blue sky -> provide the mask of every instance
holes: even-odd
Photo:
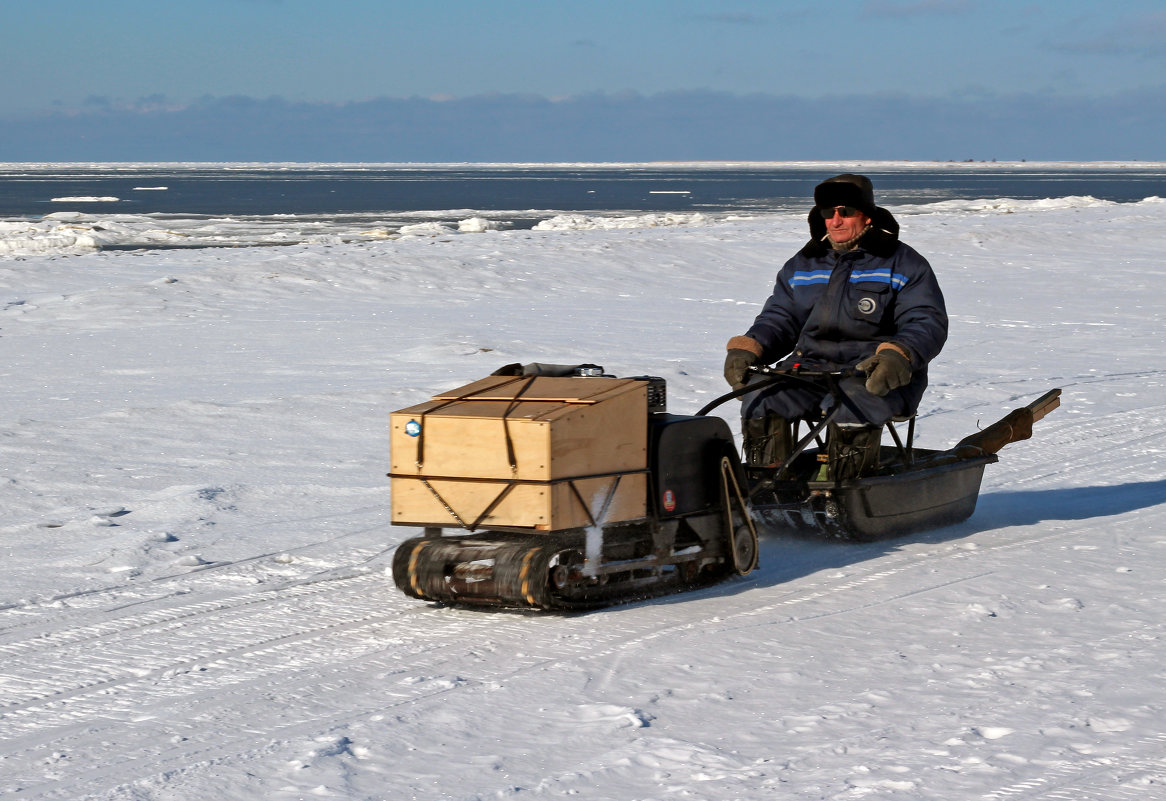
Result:
[[[1024,0],[715,0],[415,0],[331,0],[327,3],[304,0],[45,0],[2,4],[0,23],[6,34],[0,60],[0,160],[339,160],[398,161],[730,159],[1166,159],[1166,4],[1159,0],[1028,2]]]

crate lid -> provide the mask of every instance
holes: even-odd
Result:
[[[540,376],[532,377],[490,376],[469,384],[434,396],[434,400],[445,401],[520,401],[595,404],[637,389],[646,391],[647,383],[641,380],[598,377],[554,377]]]

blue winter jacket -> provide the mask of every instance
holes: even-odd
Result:
[[[763,346],[762,362],[768,364],[788,356],[787,363],[799,362],[831,368],[850,367],[874,353],[880,342],[891,341],[906,347],[911,355],[914,385],[920,395],[926,384],[926,366],[940,351],[947,338],[948,320],[943,296],[930,264],[914,249],[898,240],[899,226],[889,211],[877,207],[871,216],[872,224],[853,251],[836,253],[826,237],[825,223],[815,208],[809,216],[811,239],[778,273],[774,291],[746,335]]]

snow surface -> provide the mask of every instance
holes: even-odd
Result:
[[[987,471],[977,514],[959,526],[867,546],[824,542],[773,530],[763,536],[759,571],[706,590],[587,614],[562,615],[441,609],[399,595],[386,575],[395,544],[418,532],[388,525],[388,414],[513,362],[598,362],[615,374],[665,376],[671,411],[692,412],[722,392],[723,341],[745,329],[769,291],[776,269],[804,240],[804,213],[643,225],[567,224],[534,231],[494,230],[482,222],[363,242],[64,255],[62,248],[0,260],[0,509],[0,797],[16,799],[616,799],[1166,799],[1166,357],[1162,349],[1166,202],[1116,204],[1078,198],[1028,204],[999,199],[897,209],[908,241],[932,259],[948,297],[953,330],[920,411],[919,444],[945,446],[1056,385],[1064,404]],[[91,220],[48,220],[63,229]]]

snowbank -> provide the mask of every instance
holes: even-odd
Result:
[[[699,213],[671,213],[669,214],[653,214],[618,216],[618,217],[571,214],[558,215],[540,222],[534,226],[536,230],[606,230],[650,228],[708,224],[712,221],[709,216]]]
[[[75,255],[101,249],[147,249],[163,247],[241,247],[278,244],[335,244],[402,237],[433,237],[513,229],[515,218],[533,212],[512,212],[493,218],[477,215],[464,217],[455,212],[419,212],[400,216],[401,222],[387,225],[381,215],[284,215],[224,217],[215,218],[138,215],[102,215],[73,211],[49,214],[38,220],[0,221],[0,259],[52,254]],[[535,224],[537,230],[627,229],[710,224],[712,217],[698,214],[647,214],[612,217],[577,215],[556,215]],[[426,217],[417,223],[408,220]]]

